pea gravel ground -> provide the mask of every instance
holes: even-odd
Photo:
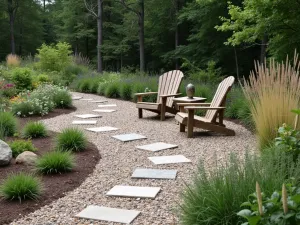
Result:
[[[236,137],[198,135],[192,139],[186,138],[186,133],[179,133],[179,127],[172,116],[162,123],[153,113],[144,112],[144,119],[138,119],[137,110],[134,103],[112,99],[107,99],[103,97],[89,94],[73,93],[74,95],[95,100],[108,100],[108,104],[116,104],[118,112],[108,113],[102,113],[103,118],[94,118],[98,121],[97,126],[110,126],[120,128],[119,130],[105,133],[96,133],[85,131],[89,141],[93,142],[98,148],[102,158],[91,175],[79,187],[62,198],[10,224],[17,225],[48,225],[53,224],[57,225],[110,224],[118,224],[99,221],[84,220],[73,217],[88,205],[95,205],[136,210],[142,211],[132,224],[139,225],[156,225],[178,224],[178,218],[175,213],[180,201],[180,194],[184,187],[184,183],[190,181],[197,168],[197,163],[201,159],[205,161],[207,167],[214,168],[216,160],[224,162],[230,153],[234,152],[242,156],[245,150],[254,151],[256,144],[253,134],[241,126],[227,121],[226,125],[236,131]],[[98,104],[80,100],[74,100],[77,111],[67,115],[63,115],[43,121],[49,129],[58,132],[67,127],[73,126],[83,129],[95,125],[71,125],[72,120],[78,120],[73,115],[92,113],[92,109],[97,109]],[[105,193],[116,185],[125,185],[161,187],[161,191],[154,200],[146,199],[106,197]],[[136,167],[164,169],[178,169],[178,174],[176,180],[159,180],[131,179],[132,172]],[[190,159],[193,163],[162,165],[155,165],[146,157],[181,154]],[[153,153],[136,149],[134,146],[148,144],[155,142],[163,142],[180,145],[178,148]],[[137,133],[145,135],[148,139],[124,143],[113,138],[110,136],[124,133]]]

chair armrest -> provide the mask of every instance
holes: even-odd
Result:
[[[201,107],[187,106],[188,107],[184,107],[184,109],[191,110],[222,110],[227,108],[225,107]]]
[[[210,103],[175,103],[179,106],[209,106],[212,104]]]
[[[158,94],[158,92],[146,92],[142,93],[136,93],[133,95],[138,96],[144,96],[149,95]]]
[[[160,95],[160,97],[164,98],[165,97],[169,97],[180,96],[181,94],[182,93],[178,93],[176,94],[172,94],[164,95]]]

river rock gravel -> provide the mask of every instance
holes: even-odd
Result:
[[[245,150],[254,151],[256,147],[256,141],[254,135],[242,126],[226,121],[226,125],[235,130],[236,136],[231,137],[215,135],[211,136],[200,134],[194,138],[188,139],[185,133],[179,133],[179,126],[171,115],[163,122],[153,113],[144,111],[144,118],[139,120],[137,110],[134,103],[115,99],[108,99],[104,97],[90,94],[73,93],[74,96],[81,96],[85,99],[102,100],[108,100],[108,104],[116,104],[117,112],[107,113],[100,113],[103,118],[94,118],[98,121],[96,126],[112,126],[120,129],[116,131],[101,133],[85,132],[89,140],[97,146],[102,157],[91,175],[76,189],[68,193],[62,198],[55,201],[51,204],[43,207],[11,224],[16,225],[78,225],[119,224],[100,221],[85,220],[73,217],[89,205],[95,205],[141,211],[140,215],[133,221],[133,225],[171,225],[178,224],[178,218],[176,210],[180,201],[180,194],[185,186],[185,182],[189,182],[196,171],[199,160],[204,160],[207,167],[214,168],[216,160],[224,163],[230,153],[235,152],[240,156],[244,155]],[[92,111],[100,104],[82,100],[73,100],[74,104],[77,108],[76,112],[47,119],[43,121],[50,130],[58,132],[67,127],[77,127],[83,130],[94,125],[71,125],[72,121],[77,119],[73,115],[82,114],[96,114]],[[114,185],[127,185],[161,187],[161,191],[154,200],[150,199],[110,197],[104,196]],[[137,168],[178,169],[178,174],[176,180],[131,179],[131,174]],[[192,161],[192,163],[161,165],[155,165],[147,158],[151,156],[176,155],[183,155]],[[171,144],[177,144],[178,148],[154,152],[139,150],[134,146],[150,144],[157,142],[165,142]],[[147,139],[123,143],[110,136],[127,133],[136,133],[146,136]]]

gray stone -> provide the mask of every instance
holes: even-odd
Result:
[[[96,109],[92,111],[97,112],[109,113],[114,112],[117,110],[107,109]]]
[[[99,105],[97,106],[103,108],[106,107],[115,107],[118,105],[114,104],[105,104],[101,105]]]
[[[142,198],[149,198],[154,199],[160,190],[160,187],[149,187],[131,186],[127,186],[117,185],[113,187],[106,195],[111,196],[125,197]]]
[[[148,169],[138,168],[133,172],[132,177],[132,178],[136,178],[153,179],[176,179],[177,171],[178,170],[166,170],[152,169]]]
[[[140,214],[140,211],[130,210],[121,209],[115,208],[111,208],[100,206],[90,205],[78,214],[77,213],[76,217],[87,219],[104,221],[120,223],[129,224]]]
[[[187,159],[185,156],[181,155],[174,155],[170,156],[159,156],[153,157],[149,157],[147,158],[155,164],[169,164],[180,163],[184,163],[191,162],[191,160]]]
[[[97,123],[97,121],[95,120],[81,120],[83,121],[75,120],[77,121],[73,121],[72,124],[77,125],[93,125]]]
[[[88,98],[83,98],[79,100],[86,101],[92,101],[94,99]]]
[[[156,143],[140,146],[135,147],[142,150],[145,150],[155,152],[168,149],[175,148],[179,146],[177,145],[169,144],[161,142],[158,142]]]
[[[5,166],[9,164],[12,158],[12,151],[8,144],[1,140],[0,141],[0,166]]]
[[[105,100],[92,100],[94,101],[90,101],[88,102],[95,103],[104,103],[109,101]]]
[[[78,100],[83,98],[79,96],[78,96],[74,96],[73,95],[72,100]]]
[[[142,139],[146,139],[146,137],[145,136],[134,133],[130,133],[132,134],[125,134],[112,136],[112,137],[124,142],[136,140]]]
[[[98,133],[99,132],[101,132],[114,131],[119,129],[117,128],[106,126],[103,127],[98,127],[90,128],[86,128],[86,130]]]
[[[35,165],[37,158],[38,158],[36,154],[30,151],[26,151],[22,153],[17,156],[16,161],[17,164],[34,165]]]
[[[101,118],[102,116],[101,115],[91,114],[84,114],[80,115],[75,115],[75,117],[82,118],[82,119],[93,118]]]

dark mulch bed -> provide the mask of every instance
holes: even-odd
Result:
[[[63,174],[43,176],[39,175],[37,176],[41,179],[43,186],[43,193],[37,201],[21,201],[23,202],[0,200],[0,224],[4,224],[9,223],[13,220],[21,217],[38,209],[43,206],[48,204],[55,200],[64,196],[68,192],[73,190],[81,184],[92,172],[100,157],[99,153],[95,145],[89,143],[88,148],[84,151],[75,154],[76,162],[76,166],[72,172]],[[51,150],[54,144],[56,133],[52,132],[49,132],[49,136],[45,138],[35,139],[32,140],[33,144],[38,150],[35,154],[42,155]],[[21,172],[34,173],[34,168],[28,166],[17,164],[15,164],[14,159],[8,167],[0,167],[0,185],[3,180],[11,174]],[[35,121],[42,119],[54,117],[59,115],[73,112],[76,109],[57,109],[43,117],[37,117],[23,118],[19,119],[19,132],[26,122],[30,120]],[[8,140],[17,139],[15,138],[11,138]]]

